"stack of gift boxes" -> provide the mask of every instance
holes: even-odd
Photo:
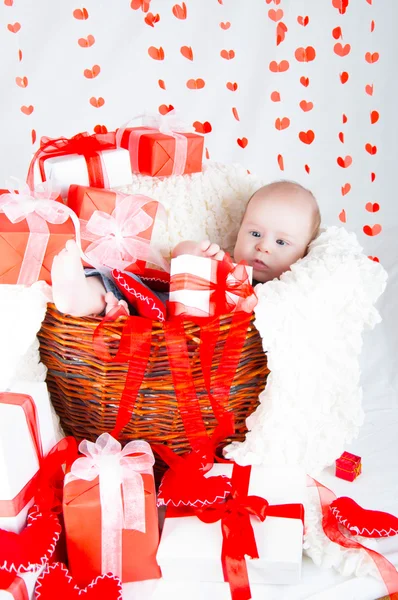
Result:
[[[232,598],[250,598],[250,583],[296,583],[300,579],[303,530],[304,474],[298,469],[270,469],[259,466],[243,467],[229,463],[215,465],[211,451],[203,461],[198,448],[192,450],[201,460],[188,459],[184,477],[174,477],[170,488],[166,480],[157,497],[153,474],[154,455],[146,441],[129,442],[124,448],[107,432],[95,441],[83,441],[78,449],[70,437],[57,442],[46,383],[26,383],[9,387],[0,394],[0,598],[34,598],[34,587],[39,598],[63,597],[61,592],[70,580],[66,567],[78,587],[85,588],[91,581],[107,590],[106,598],[120,598],[122,582],[156,579],[229,582]],[[162,258],[148,250],[159,203],[142,196],[131,196],[108,189],[129,184],[132,172],[159,178],[202,171],[203,137],[169,123],[152,118],[142,127],[124,127],[116,132],[93,135],[83,133],[70,138],[44,139],[29,168],[27,184],[17,190],[4,190],[0,196],[0,284],[31,284],[40,279],[50,284],[52,260],[70,238],[78,240],[86,266],[117,268],[141,273],[148,261],[163,266]],[[235,281],[250,283],[250,267],[205,258],[181,256],[171,262],[170,316],[211,316],[239,310],[241,297]],[[195,494],[187,500],[184,490],[187,473],[195,479]],[[160,542],[157,505],[168,505]],[[128,254],[133,239],[143,251]],[[219,486],[222,494],[211,494]],[[225,300],[219,298],[221,285]],[[218,301],[212,301],[216,289]]]

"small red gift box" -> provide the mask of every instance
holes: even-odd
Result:
[[[128,195],[111,191],[76,185],[71,185],[68,192],[67,204],[77,215],[81,222],[82,248],[86,255],[87,259],[91,258],[93,262],[85,262],[85,266],[103,264],[108,267],[138,273],[142,273],[147,261],[153,262],[165,268],[167,265],[160,255],[150,248],[150,243],[155,220],[159,206],[158,202],[142,195]],[[115,234],[117,229],[120,233],[120,240]],[[104,263],[105,256],[109,262]],[[122,247],[118,244],[122,241]]]
[[[120,146],[129,150],[132,172],[155,177],[161,177],[201,172],[204,141],[203,136],[193,133],[178,132],[167,135],[158,130],[147,127],[134,127],[125,129],[121,135]]]
[[[1,258],[0,271],[0,284],[22,284],[29,285],[38,280],[44,280],[51,285],[51,270],[53,259],[65,246],[67,240],[75,238],[75,230],[72,221],[65,214],[67,221],[54,224],[33,213],[23,215],[24,208],[22,206],[20,217],[26,217],[13,223],[5,214],[0,213],[0,254]],[[8,190],[0,190],[0,195],[9,194]],[[48,203],[56,201],[48,199]],[[13,204],[17,204],[16,200]]]
[[[361,457],[345,451],[336,461],[336,477],[352,482],[361,474]]]

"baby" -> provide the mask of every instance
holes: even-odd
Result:
[[[249,201],[240,226],[234,250],[234,262],[244,261],[253,268],[254,283],[263,283],[279,277],[284,272],[290,269],[291,265],[306,254],[309,244],[317,235],[321,219],[318,205],[312,193],[297,183],[286,181],[281,181],[264,186],[255,192]],[[102,278],[97,276],[86,277],[82,266],[78,248],[73,241],[68,241],[65,249],[54,259],[52,269],[53,295],[54,303],[60,311],[77,316],[85,316],[107,312],[119,303],[127,308],[126,302],[115,297],[114,292],[106,290]],[[201,242],[185,241],[178,244],[172,252],[172,257],[184,254],[189,254],[222,260],[224,252],[218,245],[206,240]]]

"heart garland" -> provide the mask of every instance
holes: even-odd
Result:
[[[388,537],[398,534],[398,518],[388,513],[380,511],[368,510],[363,508],[352,499],[347,497],[340,497],[333,501],[330,506],[330,510],[338,522],[347,529],[353,535],[359,535],[364,537],[373,538]]]
[[[54,600],[54,598],[62,598],[62,600],[122,600],[122,587],[120,579],[110,574],[99,576],[95,579],[84,589],[79,588],[74,582],[73,578],[63,563],[55,563],[45,569],[38,579],[36,586],[36,600]]]
[[[0,568],[10,572],[24,572],[31,571],[33,566],[37,568],[44,565],[52,556],[61,533],[61,526],[57,516],[52,513],[44,515],[36,510],[33,510],[28,518],[26,527],[19,534],[0,529]]]

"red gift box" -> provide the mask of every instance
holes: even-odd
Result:
[[[345,451],[340,458],[336,460],[336,477],[352,482],[361,474],[361,457]]]
[[[127,242],[131,239],[139,244],[139,249],[135,257],[133,252],[129,254],[125,254],[123,264],[106,264],[106,266],[137,273],[142,273],[148,260],[164,267],[168,266],[157,253],[150,249],[149,245],[159,206],[158,202],[142,195],[132,196],[111,191],[76,185],[70,185],[67,204],[77,215],[81,221],[82,227],[82,249],[86,253],[87,259],[92,258],[93,262],[101,263],[101,250],[91,252],[95,245],[98,249],[100,239],[105,244],[102,253],[107,253],[109,258],[108,245],[112,251],[116,241],[114,236],[105,230],[110,224],[111,219],[106,222],[102,219],[104,226],[103,236],[94,234],[90,230],[90,220],[93,216],[97,218],[101,213],[112,214],[121,202],[131,202],[132,210],[136,211],[132,220],[126,212],[126,217],[133,223],[134,232],[125,231]],[[86,262],[84,266],[90,266],[91,262]],[[140,232],[140,222],[144,228]],[[139,256],[148,256],[145,259]],[[120,226],[123,230],[124,223]]]
[[[154,177],[160,177],[201,172],[204,141],[203,136],[193,133],[180,132],[169,135],[162,133],[158,130],[147,127],[134,127],[124,129],[120,139],[120,147],[130,150],[131,172]]]
[[[81,587],[86,586],[93,578],[110,571],[124,582],[159,578],[161,574],[156,559],[159,536],[155,486],[152,468],[142,462],[155,462],[148,443],[140,441],[129,442],[122,451],[119,443],[106,433],[100,436],[95,444],[86,442],[81,442],[79,450],[87,456],[76,460],[65,480],[63,507],[69,566],[71,572],[77,584]],[[134,524],[127,528],[127,512],[135,520],[140,502],[139,494],[142,494],[142,522],[145,530]],[[134,476],[142,482],[142,490],[131,494],[130,482],[125,480],[132,476],[131,469]],[[99,476],[85,479],[84,468],[91,472],[98,468]],[[119,527],[112,525],[118,521],[114,517],[122,503]],[[114,475],[120,468],[122,486]],[[118,468],[110,460],[116,459]],[[127,463],[128,473],[124,471]],[[111,455],[115,449],[116,454]]]
[[[73,222],[69,219],[62,223],[54,224],[38,217],[33,213],[34,218],[39,221],[39,231],[35,233],[32,229],[31,222],[25,218],[14,223],[4,214],[0,212],[0,254],[1,258],[0,271],[0,284],[15,284],[19,283],[29,285],[38,280],[44,280],[51,285],[51,270],[53,259],[65,246],[67,240],[76,238]],[[44,255],[43,259],[39,258],[37,247],[33,250],[32,258],[29,257],[28,248],[28,242],[35,244],[34,235],[38,236],[43,245]],[[27,262],[33,260],[37,275],[33,273],[33,268],[27,268]],[[8,190],[0,190],[0,195],[9,194]],[[28,219],[32,219],[32,214],[28,214]],[[22,276],[22,268],[26,274]],[[52,199],[47,202],[54,202]]]

